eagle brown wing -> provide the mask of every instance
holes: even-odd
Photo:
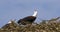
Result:
[[[22,19],[18,20],[18,23],[20,23],[24,25],[24,24],[29,23],[35,22],[33,21],[37,18],[36,17],[30,16],[27,17],[26,17]]]

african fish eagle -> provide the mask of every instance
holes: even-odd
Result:
[[[20,24],[25,25],[28,23],[28,24],[31,23],[32,24],[35,20],[37,16],[37,10],[35,10],[33,15],[32,16],[28,16],[17,21],[19,22],[16,23]]]

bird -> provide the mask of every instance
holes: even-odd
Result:
[[[37,16],[37,10],[35,10],[32,16],[28,16],[18,20],[17,23],[20,24],[24,25],[31,24],[36,20]]]

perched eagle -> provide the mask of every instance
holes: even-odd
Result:
[[[35,10],[33,15],[32,16],[28,16],[17,21],[19,22],[16,23],[24,25],[28,24],[32,24],[35,20],[37,16],[37,10]]]

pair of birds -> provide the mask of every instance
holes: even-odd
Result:
[[[28,24],[32,24],[36,19],[37,15],[37,10],[35,10],[33,15],[32,16],[28,16],[18,20],[17,23],[20,24],[24,25]],[[12,22],[7,22],[10,23]]]

